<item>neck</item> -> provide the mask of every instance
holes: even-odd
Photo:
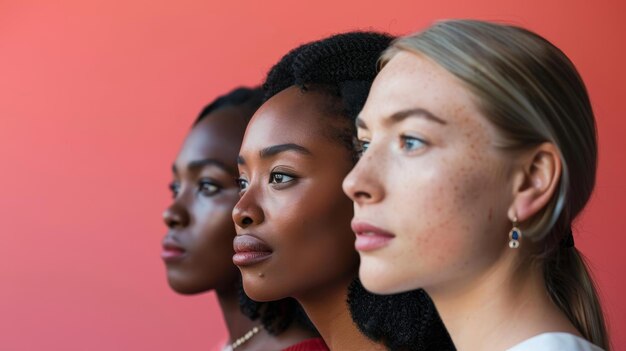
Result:
[[[235,340],[241,337],[255,326],[259,325],[259,321],[252,321],[241,312],[237,289],[225,291],[217,291],[217,297],[222,313],[223,318],[225,322],[229,337],[229,343],[231,343]]]
[[[505,262],[462,282],[457,284],[427,289],[458,350],[500,350],[507,349],[533,336],[546,332],[557,331],[576,332],[562,313],[552,302],[546,290],[541,266],[528,260],[520,264],[514,255],[505,255]]]
[[[315,326],[330,350],[383,350],[383,346],[370,340],[358,330],[350,315],[347,299],[348,287],[353,277],[348,278],[324,289],[316,289],[315,293],[304,296],[296,297],[308,316]]]
[[[260,331],[251,338],[249,342],[243,344],[236,350],[247,351],[276,350],[281,350],[298,343],[306,339],[316,337],[316,334],[297,325],[292,324],[278,335],[271,335],[264,329]],[[238,288],[231,291],[217,291],[217,296],[222,312],[223,317],[229,334],[229,344],[242,337],[256,326],[261,325],[260,321],[252,321],[241,312],[239,302]]]

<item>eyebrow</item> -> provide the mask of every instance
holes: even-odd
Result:
[[[413,109],[408,109],[399,111],[394,113],[387,119],[388,123],[396,123],[410,117],[416,117],[425,118],[432,121],[445,126],[447,122],[425,109],[421,108],[415,108]],[[357,128],[368,129],[365,122],[362,118],[358,117],[357,116],[356,123]]]
[[[304,147],[293,143],[288,143],[282,144],[272,146],[262,149],[259,153],[261,158],[268,158],[276,155],[280,153],[288,151],[293,151],[305,155],[313,155],[310,151]]]
[[[365,122],[362,118],[358,117],[357,116],[355,123],[357,128],[362,129],[368,129],[368,128]]]
[[[276,155],[283,152],[292,151],[308,156],[312,155],[311,151],[304,147],[294,143],[285,143],[287,144],[282,144],[270,146],[263,149],[259,152],[260,158],[268,158]],[[240,165],[245,165],[245,160],[243,156],[239,155],[237,158],[237,163]]]
[[[421,108],[415,108],[411,109],[403,110],[396,112],[389,117],[389,120],[396,123],[401,121],[409,117],[422,117],[432,121],[443,125],[447,125],[447,122],[425,109]]]
[[[198,170],[204,167],[209,165],[216,166],[220,168],[229,173],[234,173],[233,168],[227,165],[227,164],[220,160],[212,158],[206,158],[208,159],[195,160],[188,163],[187,168],[191,170]],[[177,174],[177,168],[175,164],[172,167],[172,171]]]

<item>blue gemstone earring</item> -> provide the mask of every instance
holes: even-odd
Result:
[[[515,249],[519,247],[520,245],[520,241],[522,237],[522,232],[517,226],[517,217],[513,217],[513,226],[509,233],[509,239],[510,237],[509,246],[510,248]]]

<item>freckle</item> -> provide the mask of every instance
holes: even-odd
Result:
[[[492,220],[493,210],[494,209],[490,208],[488,214],[488,221],[491,221]]]

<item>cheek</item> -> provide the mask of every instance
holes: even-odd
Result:
[[[188,244],[188,256],[181,264],[168,266],[168,279],[173,289],[182,293],[198,293],[216,289],[233,289],[239,275],[236,267],[232,262],[232,240],[235,235],[235,231],[230,214],[234,199],[227,197],[216,201],[206,201],[193,208],[191,218],[192,222],[188,230],[189,237]]]
[[[222,231],[226,231],[235,233],[234,228],[234,223],[232,219],[232,211],[239,198],[235,191],[230,191],[215,199],[208,200],[197,209],[194,214],[195,218],[203,229],[204,232]]]
[[[397,224],[398,233],[407,233],[398,259],[419,257],[420,266],[433,267],[453,266],[457,268],[465,266],[470,257],[482,240],[481,236],[485,234],[486,223],[493,214],[494,199],[488,190],[498,188],[498,180],[491,168],[485,166],[486,158],[476,153],[471,153],[458,157],[444,157],[428,160],[415,165],[412,172],[403,171],[404,177],[397,182],[397,189],[392,190],[389,201],[396,207],[392,210],[393,222]]]
[[[303,191],[290,194],[290,200],[285,202],[291,206],[285,206],[286,210],[280,217],[274,217],[275,224],[271,225],[276,234],[275,239],[278,266],[283,267],[289,265],[289,284],[294,284],[293,290],[309,287],[313,288],[328,281],[356,273],[358,256],[353,247],[354,237],[350,228],[350,221],[352,217],[352,203],[341,191],[341,182],[338,180],[331,185],[327,182],[310,182]]]
[[[197,228],[195,245],[197,248],[195,252],[197,260],[203,262],[205,271],[207,265],[223,267],[227,269],[236,267],[232,263],[233,248],[232,247],[232,241],[236,234],[234,225],[231,214],[233,207],[237,200],[238,196],[225,196],[217,200],[208,202],[194,213],[198,224]]]

